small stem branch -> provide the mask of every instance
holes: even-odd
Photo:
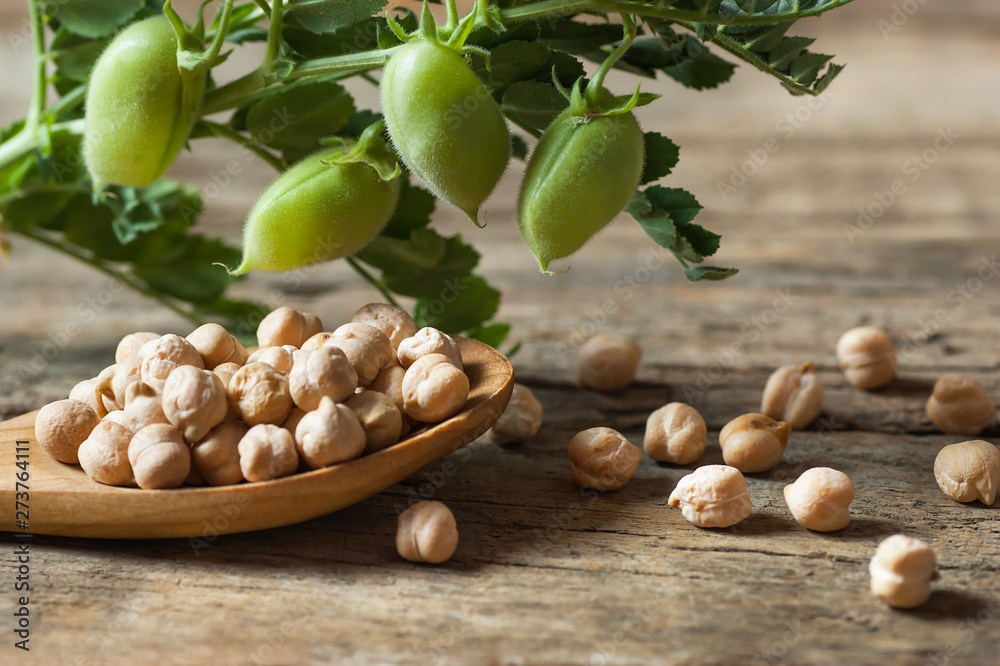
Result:
[[[240,106],[242,101],[249,95],[263,89],[266,83],[263,72],[259,69],[251,72],[236,80],[207,92],[203,100],[201,115],[205,116],[220,111]]]
[[[335,56],[304,61],[296,65],[288,78],[300,78],[311,76],[351,72],[352,75],[380,67],[386,64],[392,55],[401,47],[397,46],[387,49],[380,49],[339,56]]]
[[[282,37],[282,24],[283,0],[272,0],[271,12],[270,14],[266,52],[263,67],[270,71],[273,63],[278,55]]]
[[[0,169],[4,168],[40,147],[40,139],[23,130],[0,145]],[[69,138],[74,138],[82,135],[84,128],[84,119],[55,124],[50,127],[49,139],[53,145],[60,143]]]
[[[216,135],[230,140],[242,145],[265,161],[275,169],[280,172],[284,170],[285,165],[281,160],[271,153],[263,148],[250,138],[243,135],[222,124],[212,121],[202,119],[202,122]]]
[[[47,77],[46,65],[43,10],[41,3],[36,0],[31,0],[29,4],[30,10],[30,20],[34,53],[34,86],[29,107],[24,130],[28,135],[33,137],[37,132],[42,115],[46,105]]]
[[[378,290],[390,305],[400,307],[398,303],[387,289],[376,279],[352,256],[349,256],[344,259],[362,278]]]

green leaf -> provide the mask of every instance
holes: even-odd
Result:
[[[220,298],[226,288],[236,280],[221,266],[212,264],[219,263],[230,266],[236,265],[241,257],[241,251],[219,240],[196,235],[189,235],[176,245],[171,254],[134,265],[133,273],[158,291],[173,297],[191,302],[210,302]]]
[[[366,246],[354,255],[359,259],[385,272],[396,274],[402,273],[413,274],[425,269],[432,268],[446,253],[445,239],[434,231],[426,228],[419,228],[413,230],[407,239],[395,238],[382,234],[376,237]]]
[[[568,102],[553,85],[532,81],[520,81],[509,86],[504,93],[501,105],[502,110],[507,114],[528,126],[542,131],[550,124],[560,112],[568,106]]]
[[[294,161],[316,150],[320,139],[334,134],[342,128],[355,112],[354,100],[340,84],[330,81],[304,81],[274,87],[274,91],[266,94],[251,106],[246,116],[246,127],[255,139],[269,148],[280,151],[287,161]]]
[[[491,49],[501,44],[513,41],[524,41],[533,42],[538,39],[540,32],[539,22],[534,21],[524,21],[508,24],[505,31],[500,33],[495,32],[487,26],[482,26],[473,30],[467,39],[465,44]]]
[[[480,254],[471,246],[463,242],[460,235],[444,238],[444,253],[433,266],[415,270],[402,266],[395,267],[391,270],[383,270],[383,282],[391,291],[408,297],[448,300],[449,294],[461,291],[457,286],[463,277],[469,275],[479,262]]]
[[[431,326],[448,333],[459,333],[477,328],[494,316],[499,306],[500,300],[500,292],[491,286],[480,276],[470,275],[461,279],[455,284],[453,292],[447,294],[446,298],[418,299],[414,304],[413,315],[418,327]]]
[[[656,132],[644,132],[645,162],[640,183],[645,184],[659,179],[669,174],[679,161],[679,147],[668,138]]]
[[[496,349],[499,348],[507,337],[511,329],[510,325],[506,323],[496,323],[488,325],[469,329],[464,332],[466,336],[480,341]]]
[[[725,268],[710,266],[700,266],[691,268],[684,270],[685,277],[691,282],[695,282],[703,280],[716,281],[721,281],[736,274],[740,271],[735,268]]]
[[[476,55],[472,59],[472,68],[487,87],[496,90],[503,89],[517,81],[533,77],[544,68],[549,61],[551,53],[548,47],[536,42],[512,41],[497,46],[491,52],[488,70],[485,58]]]
[[[435,208],[437,199],[433,194],[415,185],[407,177],[400,177],[400,195],[396,210],[381,234],[400,239],[408,239],[414,230],[426,227],[430,223],[432,214]]]
[[[1,210],[3,222],[14,229],[29,229],[33,227],[40,227],[50,229],[59,229],[62,225],[62,214],[66,207],[74,198],[79,191],[74,189],[64,188],[56,189],[42,186],[27,191],[21,196],[12,200]]]
[[[94,39],[83,37],[63,27],[57,30],[50,45],[50,56],[56,67],[57,73],[74,82],[82,83],[88,80],[91,69],[110,39]]]
[[[663,69],[664,73],[687,87],[698,90],[712,89],[730,80],[735,70],[735,65],[713,54],[695,39],[689,36],[687,44],[686,58],[677,64]]]
[[[660,186],[652,186],[636,194],[626,207],[627,211],[637,220],[649,236],[660,245],[672,251],[683,260],[699,263],[707,256],[714,254],[718,250],[720,237],[698,225],[691,223],[702,207],[691,193],[679,188],[667,188]]]
[[[387,0],[352,0],[348,2],[341,0],[292,0],[288,4],[292,14],[301,25],[314,33],[327,34],[349,27],[377,13],[387,4]]]
[[[386,24],[384,18],[370,17],[330,34],[318,34],[295,19],[294,15],[286,14],[282,30],[282,37],[296,52],[308,58],[319,58],[346,54],[380,48],[378,38]]]
[[[60,2],[46,3],[45,7],[51,17],[55,19],[68,30],[86,38],[101,38],[111,35],[144,7],[144,0],[60,0]]]
[[[528,146],[524,138],[516,134],[511,134],[512,156],[521,160],[525,160],[528,153]]]
[[[578,55],[588,54],[608,44],[622,40],[622,30],[621,26],[605,23],[583,23],[567,19],[554,19],[549,21],[542,21],[539,41],[556,50]]]

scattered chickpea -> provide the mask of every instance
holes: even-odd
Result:
[[[280,424],[286,419],[293,406],[288,379],[270,366],[263,363],[250,363],[240,368],[232,378],[227,388],[228,397],[244,421],[251,426],[262,424]]]
[[[246,351],[242,344],[219,324],[213,323],[207,323],[194,330],[186,338],[195,348],[202,358],[205,368],[211,370],[224,363],[234,363],[241,365],[246,361],[247,355]]]
[[[298,451],[304,461],[313,469],[324,467],[359,457],[365,449],[366,441],[365,431],[354,412],[345,405],[336,403],[328,397],[323,397],[316,409],[307,413],[298,423],[295,429],[295,443]]]
[[[391,305],[380,303],[371,303],[362,307],[354,315],[351,321],[370,325],[380,330],[390,339],[393,349],[397,349],[403,340],[414,335],[417,331],[417,327],[409,314],[400,308]]]
[[[680,508],[684,517],[693,524],[700,527],[729,527],[748,517],[752,511],[752,502],[746,491],[746,482],[741,472],[736,468],[724,465],[706,465],[681,478],[668,498],[668,503],[671,507]]]
[[[267,423],[261,423],[250,428],[238,444],[241,472],[246,480],[252,482],[266,481],[291,475],[297,470],[299,460],[292,434],[280,426]]]
[[[671,402],[651,413],[647,420],[643,445],[647,455],[654,460],[681,465],[692,464],[702,457],[707,445],[707,427],[703,418],[697,410],[688,404],[677,402]]]
[[[623,335],[615,334],[598,334],[587,340],[579,350],[576,360],[576,371],[577,383],[582,387],[609,392],[623,389],[635,379],[643,352],[638,342]]]
[[[641,462],[641,451],[616,430],[605,427],[595,427],[580,432],[570,440],[568,452],[571,465],[571,479],[574,484],[580,487],[604,491],[618,490],[631,480]]]
[[[400,363],[404,368],[408,368],[418,359],[429,354],[441,354],[445,356],[458,368],[463,368],[460,350],[457,343],[453,337],[435,328],[426,327],[417,331],[411,336],[401,341],[398,346],[397,356]]]
[[[85,473],[96,482],[112,486],[135,486],[132,469],[128,456],[128,450],[133,431],[118,423],[105,420],[98,424],[80,446],[78,452],[79,462]]]
[[[289,345],[299,348],[310,337],[319,331],[312,332],[317,320],[307,322],[305,316],[300,312],[288,306],[283,306],[274,310],[263,318],[257,329],[257,338],[260,348],[267,347]]]
[[[980,383],[966,376],[955,374],[949,374],[941,377],[935,384],[932,394],[925,405],[927,413],[936,426],[944,433],[968,436],[976,436],[994,422],[996,414],[995,405]]]
[[[510,401],[500,417],[488,432],[490,441],[499,445],[530,439],[540,430],[542,424],[543,410],[542,405],[533,394],[529,388],[521,384],[515,383]]]
[[[365,386],[371,382],[383,368],[389,365],[395,354],[388,337],[381,331],[367,324],[349,323],[338,328],[324,346],[334,346],[342,349],[356,371],[359,386]]]
[[[931,582],[940,577],[936,567],[935,553],[929,545],[921,540],[901,534],[897,534],[887,538],[879,544],[869,566],[871,591],[880,601],[897,608],[913,608],[921,605],[929,599],[931,592]]]
[[[282,346],[261,347],[247,358],[247,363],[259,362],[267,364],[282,374],[288,375],[292,368],[294,361],[294,354],[299,348],[289,345]]]
[[[100,421],[97,413],[87,405],[79,401],[66,399],[51,403],[41,408],[36,417],[34,429],[36,440],[51,457],[60,462],[75,464],[79,462],[78,451],[81,444],[90,434]]]
[[[142,381],[156,388],[160,389],[172,370],[183,365],[189,365],[200,369],[204,369],[204,363],[196,348],[184,338],[174,334],[168,334],[144,344],[139,350],[137,356]]]
[[[240,454],[237,446],[249,430],[249,426],[239,421],[223,421],[192,447],[191,451],[193,463],[208,484],[214,486],[229,485],[240,483],[244,479],[240,464]]]
[[[871,390],[885,386],[895,378],[897,367],[897,359],[894,345],[890,337],[883,331],[871,326],[860,326],[845,332],[838,341],[836,351],[840,366],[849,382],[860,389]]]
[[[456,522],[453,514],[443,503],[435,501],[421,501],[400,514],[397,522],[396,545],[399,555],[409,561],[437,564],[447,561],[454,553],[458,544],[458,534]]]
[[[128,458],[132,468],[136,483],[143,489],[166,489],[180,487],[188,476],[191,464],[191,454],[180,433],[174,427],[164,424],[154,424],[141,429],[134,434],[128,446]]]
[[[401,436],[403,425],[402,416],[391,398],[376,391],[366,391],[349,397],[343,404],[354,412],[363,428],[365,435],[365,442],[364,453],[372,453],[388,447],[398,442]]]
[[[855,485],[845,473],[826,467],[818,467],[804,471],[793,484],[785,486],[783,493],[787,505],[798,523],[810,530],[824,532],[837,531],[847,526],[850,521],[849,506],[855,495]]]
[[[409,416],[424,422],[439,422],[452,416],[463,408],[470,389],[469,379],[461,369],[455,366],[448,357],[440,354],[429,354],[418,359],[405,372],[401,388],[404,401],[404,409]]]
[[[980,440],[974,440],[949,445],[942,448],[936,457],[934,467],[934,474],[938,485],[947,496],[958,502],[971,502],[977,499],[989,507],[994,503],[1000,486],[1000,451],[991,443]]]
[[[787,422],[793,430],[801,430],[808,426],[821,412],[824,394],[823,387],[816,373],[812,361],[801,365],[787,365],[780,367],[769,377],[763,392],[761,404],[761,413],[774,419]]]
[[[135,363],[137,360],[137,355],[139,350],[145,343],[159,338],[161,334],[150,332],[136,332],[127,335],[121,339],[116,349],[115,358],[115,363]]]
[[[288,378],[290,394],[295,404],[306,412],[316,409],[323,397],[328,397],[337,402],[342,401],[354,394],[357,384],[357,375],[346,355],[340,348],[331,346],[312,351],[299,351]]]
[[[788,423],[777,421],[762,414],[750,413],[738,417],[727,424],[720,433],[719,438],[725,463],[744,473],[758,473],[772,469],[780,462],[787,445],[791,429]]]
[[[223,421],[226,416],[229,407],[225,388],[218,376],[211,371],[187,366],[181,366],[173,371],[168,377],[164,385],[162,397],[163,412],[169,422],[180,431],[186,442],[194,444],[204,438],[210,430]]]

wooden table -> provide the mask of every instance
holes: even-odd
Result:
[[[741,267],[740,276],[719,284],[687,284],[672,259],[663,261],[638,227],[623,219],[573,259],[573,270],[552,279],[539,276],[511,221],[520,165],[515,166],[487,208],[488,229],[477,231],[443,206],[435,224],[471,236],[484,253],[482,269],[506,294],[501,313],[525,347],[513,358],[518,380],[531,386],[546,408],[545,426],[533,440],[504,449],[478,442],[367,501],[310,522],[265,532],[221,537],[196,550],[188,541],[108,541],[37,537],[31,543],[31,654],[12,648],[15,539],[4,532],[0,662],[51,664],[580,664],[729,663],[1000,664],[1000,506],[958,505],[939,492],[930,470],[940,445],[961,439],[936,434],[922,408],[934,380],[944,372],[967,372],[1000,400],[1000,281],[996,264],[1000,217],[999,10],[991,2],[925,3],[895,27],[891,0],[869,0],[802,25],[849,66],[825,98],[808,103],[745,67],[719,91],[695,94],[665,82],[649,86],[670,96],[641,114],[645,126],[668,134],[683,147],[681,164],[671,182],[692,189],[706,207],[700,221],[725,235],[717,263]],[[714,435],[731,417],[757,408],[764,380],[778,364],[814,360],[827,390],[823,417],[811,430],[794,433],[783,464],[748,481],[755,514],[728,530],[699,530],[665,503],[676,481],[691,470],[643,461],[635,478],[619,493],[582,494],[569,483],[565,446],[574,432],[595,425],[614,426],[638,443],[648,413],[669,400],[688,400],[702,411]],[[0,416],[11,417],[65,395],[77,380],[95,375],[111,359],[117,338],[134,329],[187,333],[187,324],[130,293],[109,293],[105,278],[17,240],[0,288]],[[869,596],[867,565],[878,540],[901,531],[934,542],[942,575],[928,604],[914,611],[892,611]],[[842,469],[858,487],[851,524],[839,534],[808,533],[789,517],[781,489],[805,469],[822,465]],[[253,276],[239,289],[248,296],[305,307],[336,323],[376,295],[336,263],[316,270],[294,291],[278,276]],[[624,332],[642,341],[646,357],[636,384],[609,396],[574,388],[572,350],[594,330]],[[462,541],[453,560],[436,568],[402,562],[393,547],[396,514],[414,500],[429,497],[446,502],[457,516]],[[852,389],[836,368],[833,348],[841,332],[863,322],[885,327],[897,338],[905,364],[895,384],[873,394]],[[205,229],[237,239],[241,218],[270,175],[264,165],[252,164],[208,206]],[[27,52],[2,42],[2,122],[21,116],[27,97]],[[172,173],[200,187],[226,162],[228,146],[184,156]],[[780,147],[739,188],[723,197],[718,187],[770,138]],[[898,179],[906,191],[862,229],[856,220]],[[16,30],[24,10],[12,2],[0,11],[2,25]],[[929,165],[914,179],[906,161],[926,151]],[[714,439],[702,463],[721,462]],[[373,91],[356,87],[361,98],[374,102]]]

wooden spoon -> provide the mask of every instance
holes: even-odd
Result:
[[[215,487],[187,487],[171,490],[145,490],[105,486],[92,481],[79,466],[55,462],[37,443],[34,436],[35,411],[0,424],[0,529],[16,532],[80,537],[127,538],[213,537],[222,534],[265,529],[304,521],[344,508],[396,484],[433,461],[464,446],[486,432],[504,411],[512,393],[513,373],[509,361],[486,344],[456,336],[472,389],[463,410],[452,418],[421,431],[384,450],[341,464],[272,481]],[[17,475],[26,470],[17,466],[17,448],[27,448],[27,480],[19,487]],[[27,527],[20,526],[17,520],[25,520]]]

